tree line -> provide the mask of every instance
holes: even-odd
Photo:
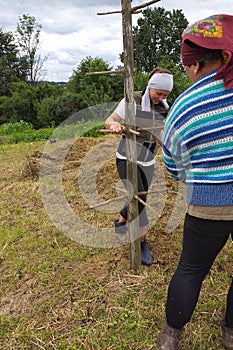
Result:
[[[124,82],[122,74],[100,75],[87,76],[86,73],[90,72],[112,70],[112,66],[101,58],[88,56],[82,60],[73,71],[68,83],[58,83],[48,82],[43,80],[46,72],[45,63],[48,57],[42,57],[40,52],[41,46],[40,37],[42,26],[37,22],[35,17],[28,15],[22,15],[17,23],[15,32],[7,32],[0,28],[0,124],[18,122],[22,120],[31,124],[37,129],[58,125],[73,114],[90,106],[111,102],[118,102],[124,95]],[[149,8],[145,9],[133,29],[134,53],[134,62],[136,70],[134,77],[135,90],[142,90],[146,86],[149,73],[154,67],[159,65],[171,70],[174,75],[175,84],[173,92],[169,97],[170,103],[189,86],[190,82],[181,65],[180,54],[181,35],[188,22],[181,10],[166,11],[162,6],[154,9]],[[123,61],[123,53],[118,53],[122,63]],[[122,70],[122,65],[117,68]]]

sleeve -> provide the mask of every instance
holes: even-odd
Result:
[[[179,132],[179,114],[176,113],[173,108],[170,112],[167,119],[165,123],[164,131],[162,141],[162,158],[168,172],[171,177],[176,180],[181,182],[185,182],[186,175],[185,168],[183,163],[182,150],[182,138]]]
[[[123,98],[119,103],[114,111],[117,115],[119,115],[120,118],[124,120],[125,118],[125,98]]]
[[[183,165],[181,156],[177,156],[172,155],[165,145],[163,143],[162,148],[162,158],[168,172],[171,177],[177,181],[184,182],[185,182],[185,170]]]
[[[121,119],[125,120],[125,98],[123,98],[119,103],[115,110],[114,111]],[[136,104],[134,100],[135,115],[136,113]]]

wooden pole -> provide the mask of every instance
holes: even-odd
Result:
[[[86,73],[87,75],[110,74],[124,73],[125,96],[126,104],[125,110],[126,118],[126,144],[127,166],[127,180],[133,187],[133,193],[131,202],[129,204],[128,215],[130,244],[130,265],[132,269],[137,270],[141,263],[140,234],[138,212],[138,200],[140,199],[138,196],[137,165],[137,157],[136,136],[137,132],[133,130],[136,124],[135,120],[134,101],[134,90],[133,75],[134,71],[133,62],[133,48],[132,25],[132,14],[138,13],[143,8],[160,1],[161,0],[153,0],[132,8],[131,5],[132,0],[121,0],[122,10],[102,13],[96,13],[99,15],[106,15],[116,13],[122,13],[122,29],[123,35],[124,57],[124,70],[118,70]],[[98,130],[102,132],[106,130]]]
[[[130,242],[130,261],[132,269],[137,270],[141,264],[140,236],[138,212],[138,202],[135,196],[138,191],[137,168],[137,158],[136,135],[128,131],[127,133],[127,127],[131,129],[135,127],[134,93],[133,73],[134,69],[133,62],[133,48],[132,25],[132,15],[131,0],[121,0],[122,6],[122,26],[123,36],[124,58],[124,72],[125,100],[126,102],[125,107],[126,139],[126,155],[127,159],[126,163],[127,175],[127,186],[132,186],[134,194],[129,204],[128,209],[129,234]]]

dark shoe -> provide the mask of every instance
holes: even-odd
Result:
[[[157,342],[158,350],[176,350],[178,349],[178,345],[182,334],[183,329],[175,329],[166,324],[163,328],[159,334],[157,338]]]
[[[126,225],[126,222],[119,222],[119,220],[115,220],[114,222],[115,230],[116,233],[125,234],[128,229]]]
[[[222,342],[224,346],[225,350],[233,350],[233,328],[227,327],[226,324],[225,320],[223,317],[220,321],[220,325],[222,329]]]
[[[141,261],[143,265],[147,265],[148,266],[152,264],[153,258],[150,250],[146,239],[143,240],[145,241],[141,241]]]

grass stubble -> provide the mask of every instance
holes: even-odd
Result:
[[[0,210],[1,216],[0,239],[0,348],[6,350],[41,349],[68,350],[156,350],[155,339],[165,321],[165,304],[168,284],[177,263],[181,247],[182,233],[182,223],[172,233],[167,233],[165,228],[174,203],[174,198],[177,187],[171,180],[167,180],[171,193],[166,200],[166,204],[159,218],[148,233],[148,239],[154,258],[153,264],[149,267],[142,267],[137,271],[130,270],[129,247],[125,245],[107,249],[82,245],[60,232],[47,215],[40,196],[38,177],[35,172],[24,174],[33,155],[44,151],[45,142],[0,145]],[[192,318],[185,330],[180,346],[180,350],[223,350],[218,322],[224,312],[225,300],[232,273],[233,257],[232,244],[230,240],[217,259],[209,275],[204,282],[198,305]],[[98,227],[111,226],[116,214],[102,214],[97,210],[89,211],[78,190],[77,181],[77,168],[88,149],[96,145],[101,139],[84,138],[73,150],[64,166],[63,184],[67,198],[74,210],[87,222]],[[115,165],[107,163],[107,170],[98,175],[103,198],[111,197],[116,178]]]

